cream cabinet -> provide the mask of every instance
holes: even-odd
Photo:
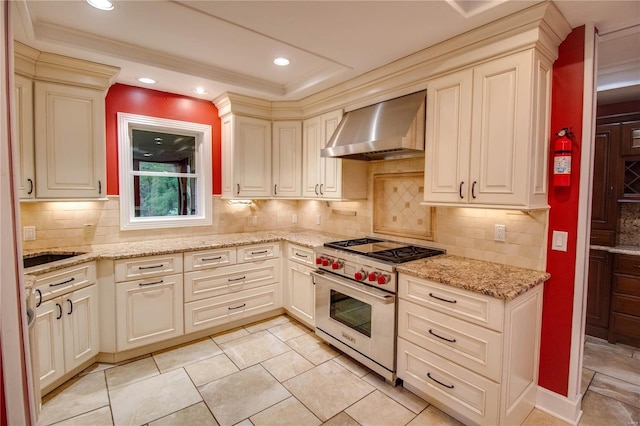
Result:
[[[521,424],[535,406],[537,389],[539,344],[540,340],[542,299],[542,286],[538,286],[514,299],[506,301],[402,274],[399,279],[397,374],[404,382],[404,386],[442,410],[466,424],[499,425]]]
[[[273,137],[272,141],[273,155],[272,167],[273,189],[272,193],[273,197],[282,198],[300,198],[302,191],[302,126],[301,121],[273,121]]]
[[[321,157],[320,150],[325,147],[328,141],[337,127],[342,117],[342,110],[336,110],[303,121],[303,165],[302,194],[303,198],[338,199],[365,199],[367,187],[367,173],[366,162]]]
[[[15,118],[13,121],[15,127],[14,132],[16,136],[17,140],[14,163],[16,167],[16,183],[19,196],[22,200],[36,197],[35,196],[34,133],[33,106],[33,80],[17,74],[14,77],[14,104]]]
[[[91,263],[75,267],[71,267],[43,275],[37,278],[34,290],[36,301],[35,348],[40,379],[41,390],[52,384],[62,376],[94,358],[99,353],[98,310],[95,264]]]
[[[272,176],[271,121],[233,114],[222,117],[221,125],[222,151],[222,198],[270,198],[272,191]]]
[[[118,351],[124,351],[179,336],[184,335],[183,314],[183,258],[181,254],[116,260],[114,264],[115,290],[115,309],[116,347]]]
[[[312,278],[310,274],[314,270],[313,263],[314,258],[312,249],[304,247],[295,244],[287,243],[287,252],[285,286],[285,309],[294,317],[312,328],[315,328],[315,289]]]
[[[439,77],[428,82],[426,137],[425,183],[424,204],[431,205],[475,207],[489,207],[509,209],[547,209],[547,169],[551,64],[538,53],[532,49],[482,63],[474,67]]]

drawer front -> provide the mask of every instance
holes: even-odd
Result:
[[[282,307],[281,298],[278,284],[243,291],[232,294],[186,303],[184,315],[185,332],[189,333],[209,328]]]
[[[193,271],[237,264],[236,263],[236,248],[234,247],[227,248],[184,253],[184,271]]]
[[[591,237],[590,244],[594,245],[615,246],[616,242],[616,232],[612,230],[599,230],[591,229]]]
[[[442,313],[401,300],[398,309],[398,335],[407,340],[459,364],[499,383],[502,363],[502,334],[452,317]]]
[[[614,280],[613,291],[617,293],[640,297],[640,277],[630,276],[626,275],[614,274]]]
[[[479,325],[498,331],[502,331],[503,325],[504,304],[502,300],[422,279],[400,274],[398,294],[400,298]]]
[[[237,251],[238,263],[250,262],[270,259],[279,257],[279,243],[273,243],[257,244],[237,247]]]
[[[616,254],[615,257],[614,272],[622,273],[632,275],[636,275],[640,276],[640,256],[626,255]]]
[[[312,249],[292,244],[288,244],[288,259],[296,261],[305,264],[310,265],[314,265],[314,254]]]
[[[144,257],[140,258],[115,260],[114,264],[115,276],[115,281],[119,282],[153,277],[178,273],[183,272],[183,260],[182,253],[176,254]]]
[[[424,394],[427,400],[443,410],[457,413],[456,417],[462,416],[477,424],[492,425],[498,424],[499,402],[499,385],[458,365],[400,338],[398,344],[397,376]]]
[[[630,315],[634,315],[640,317],[640,298],[638,297],[623,295],[614,293],[612,300],[612,311]]]
[[[206,270],[190,272],[185,273],[185,301],[189,302],[216,296],[219,296],[275,283],[280,280],[280,261],[273,259],[255,264],[241,264],[210,270]]]
[[[36,305],[58,296],[90,285],[96,283],[96,272],[95,261],[89,263],[75,266],[52,272],[38,276],[33,289]]]
[[[611,323],[610,330],[618,334],[629,336],[637,338],[640,338],[640,316],[635,316],[629,315],[613,312],[611,315]]]

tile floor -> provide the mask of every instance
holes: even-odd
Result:
[[[287,316],[279,316],[271,319],[117,365],[95,364],[44,398],[39,425],[239,425],[244,426],[259,425],[410,425],[461,425],[457,421],[401,387],[391,387],[369,370],[317,339],[312,331]],[[580,425],[637,425],[640,418],[640,351],[620,345],[615,346],[590,338],[585,346],[584,379],[588,387],[583,404],[584,415]],[[525,422],[528,426],[565,424],[535,409]]]

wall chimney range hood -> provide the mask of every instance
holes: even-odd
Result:
[[[325,148],[321,149],[321,156],[367,161],[416,157],[424,157],[425,133],[425,113],[426,91],[421,91],[348,112],[342,119]]]

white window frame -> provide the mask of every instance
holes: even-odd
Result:
[[[210,125],[119,112],[118,112],[118,126],[120,217],[120,230],[156,229],[178,227],[205,226],[212,224],[212,162],[211,158],[212,130]],[[198,210],[197,215],[153,217],[135,217],[134,194],[134,180],[131,136],[134,129],[154,132],[177,133],[195,137],[195,163]]]

